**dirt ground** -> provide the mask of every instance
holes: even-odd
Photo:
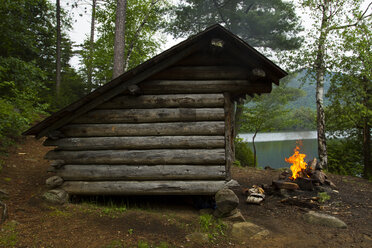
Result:
[[[318,211],[338,217],[348,225],[347,229],[339,229],[307,224],[302,218],[306,210],[296,206],[284,205],[279,197],[269,195],[263,205],[249,205],[245,203],[245,198],[240,189],[235,190],[240,199],[239,208],[246,219],[271,231],[269,238],[240,244],[231,239],[228,226],[217,220],[212,220],[205,229],[200,223],[201,219],[198,209],[193,206],[191,199],[186,197],[112,198],[97,199],[93,198],[81,198],[62,206],[52,205],[45,202],[40,197],[45,190],[45,181],[51,174],[47,174],[48,162],[42,158],[50,148],[42,147],[42,141],[27,137],[23,143],[11,149],[7,157],[2,157],[3,168],[0,174],[0,189],[6,190],[10,196],[5,202],[8,207],[9,215],[5,223],[1,224],[0,247],[256,247],[372,247],[372,183],[362,179],[348,176],[328,175],[331,180],[338,186],[339,194],[332,194],[330,199]],[[270,184],[273,179],[277,179],[280,171],[248,168],[233,168],[233,176],[245,189],[253,185]],[[196,231],[203,231],[209,234],[210,241],[204,245],[190,243],[185,239],[186,235]]]

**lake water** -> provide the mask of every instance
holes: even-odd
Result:
[[[285,162],[284,158],[290,157],[293,153],[296,146],[296,141],[301,140],[300,145],[300,153],[306,154],[305,161],[309,161],[315,157],[317,158],[317,135],[316,131],[304,131],[300,132],[289,132],[267,133],[258,133],[255,140],[258,166],[261,167],[269,166],[273,168],[289,167],[291,165],[289,163]],[[243,138],[245,141],[250,143],[253,151],[252,140],[253,134],[248,133],[246,134],[239,134],[239,137]]]

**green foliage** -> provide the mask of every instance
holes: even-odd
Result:
[[[209,234],[209,238],[212,242],[217,236],[222,235],[223,235],[224,237],[227,226],[219,219],[214,218],[212,215],[208,214],[204,214],[199,217],[199,222],[201,231]]]
[[[26,62],[16,58],[11,57],[5,58],[0,56],[0,150],[5,149],[8,145],[12,144],[13,140],[19,137],[22,131],[33,121],[37,118],[39,114],[42,114],[48,105],[41,103],[41,98],[38,90],[45,88],[42,82],[45,74],[38,68],[34,62]]]
[[[290,111],[286,106],[289,102],[297,99],[305,94],[302,90],[289,87],[287,87],[284,81],[279,87],[274,86],[274,87],[271,93],[253,97],[248,99],[248,103],[244,104],[244,112],[241,118],[241,128],[240,132],[252,132],[256,133],[261,132],[265,132],[276,130],[280,128],[284,128],[293,125],[295,120],[286,118],[286,114]]]
[[[334,139],[328,141],[327,145],[328,153],[328,171],[332,173],[343,175],[347,175],[360,176],[363,170],[362,152],[360,148],[360,141],[353,139]]]
[[[233,163],[235,163],[239,166],[249,166],[254,167],[257,165],[254,165],[254,156],[252,151],[251,150],[248,142],[244,142],[242,138],[237,138],[239,137],[235,138],[235,157],[236,161]]]
[[[209,232],[209,231],[213,224],[212,225],[213,217],[213,216],[208,214],[204,214],[199,217],[199,221],[201,229],[201,231],[205,232]]]
[[[328,192],[319,192],[317,196],[318,197],[318,201],[321,203],[325,203],[327,201],[331,199],[331,196],[326,193]]]
[[[55,73],[55,43],[56,39],[54,17],[54,6],[45,0],[28,1],[24,0],[1,1],[0,8],[0,51],[0,150],[4,150],[8,146],[13,143],[28,126],[48,110],[54,110],[82,96],[81,81],[68,63],[72,55],[72,43],[63,33],[62,42],[62,86],[64,90],[61,98],[56,98],[53,92]],[[62,13],[62,28],[66,31],[70,26],[70,21],[66,13]]]
[[[301,29],[298,19],[295,13],[293,4],[287,1],[277,0],[266,0],[256,1],[250,0],[246,1],[238,0],[224,0],[220,1],[212,0],[182,0],[173,11],[171,23],[168,27],[168,31],[177,37],[183,37],[198,33],[207,27],[216,23],[220,23],[228,29],[242,38],[252,46],[270,48],[275,50],[280,49],[288,50],[298,48],[301,42],[301,38],[295,36]]]
[[[16,222],[13,221],[5,223],[1,228],[0,237],[0,246],[3,247],[15,247],[17,246],[18,238],[18,234],[16,230]]]
[[[126,16],[125,45],[125,57],[127,70],[133,68],[153,56],[163,42],[161,36],[158,32],[163,24],[167,7],[166,1],[157,1],[155,5],[152,5],[150,0],[143,1],[141,0],[128,0]],[[83,44],[81,54],[83,66],[81,72],[86,81],[88,73],[88,67],[92,64],[93,72],[93,85],[89,86],[93,89],[106,83],[112,79],[113,61],[113,54],[115,31],[115,27],[116,7],[117,1],[111,0],[97,7],[96,15],[98,38],[94,44],[93,58],[90,60],[90,44],[88,38]]]
[[[340,135],[344,136],[346,140],[343,145],[339,145],[338,150],[345,150],[347,147],[352,149],[354,155],[358,154],[364,160],[350,159],[346,160],[355,164],[359,163],[358,170],[363,163],[364,167],[363,177],[367,178],[372,177],[371,144],[372,110],[372,99],[371,95],[372,89],[372,39],[371,20],[370,20],[359,23],[356,27],[349,28],[340,34],[343,42],[339,47],[340,52],[339,62],[340,72],[333,77],[331,87],[328,94],[331,104],[328,109],[328,114],[327,123],[329,131],[335,136]],[[357,145],[354,149],[348,143]],[[356,148],[363,153],[355,151]],[[343,174],[343,168],[340,169]],[[357,172],[351,172],[355,175]]]

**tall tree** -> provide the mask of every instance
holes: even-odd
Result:
[[[324,93],[324,78],[327,68],[330,53],[329,48],[333,46],[334,47],[332,34],[338,31],[355,25],[365,17],[365,11],[355,23],[350,23],[350,19],[348,17],[348,13],[357,11],[359,9],[361,1],[359,0],[341,0],[337,1],[323,0],[302,0],[301,3],[302,7],[306,9],[310,9],[310,13],[315,22],[313,32],[316,32],[308,35],[308,37],[316,37],[314,42],[306,49],[311,52],[307,53],[306,59],[308,63],[313,69],[315,73],[316,87],[317,122],[318,146],[318,153],[320,166],[327,169],[328,158],[327,153],[325,130]]]
[[[259,1],[251,0],[182,0],[174,10],[168,31],[177,37],[182,37],[197,33],[201,31],[207,27],[216,23],[220,23],[232,32],[238,35],[251,45],[257,47],[263,47],[267,48],[284,50],[299,48],[302,39],[296,35],[302,30],[299,24],[298,18],[295,13],[293,4],[287,1],[277,0],[263,0]]]
[[[160,44],[163,42],[159,31],[162,27],[165,20],[167,8],[167,2],[163,0],[128,0],[126,12],[126,23],[124,57],[124,66],[125,70],[131,69],[154,55],[156,51],[160,48]],[[94,50],[92,60],[93,65],[92,76],[92,87],[94,88],[104,84],[112,79],[113,71],[113,63],[112,58],[114,53],[113,48],[115,33],[116,5],[117,5],[115,0],[109,0],[97,6],[96,16],[97,38],[94,43]],[[84,42],[81,52],[83,66],[81,71],[83,76],[87,79],[88,70],[90,58],[89,53],[90,44],[88,39]]]
[[[87,75],[88,83],[87,81],[88,87],[88,92],[92,90],[92,86],[93,66],[93,57],[94,49],[95,29],[95,24],[96,12],[96,8],[97,0],[92,0],[91,22],[90,38],[89,43],[89,54],[87,70]]]
[[[61,13],[60,0],[56,0],[56,31],[57,35],[56,44],[56,91],[57,97],[58,97],[60,93],[61,77]]]
[[[56,13],[56,4],[46,0],[14,0],[10,1],[2,1],[0,5],[0,55],[0,148],[8,143],[12,138],[16,138],[40,113],[47,114],[44,112],[55,100],[56,64],[56,27],[55,23]],[[69,66],[68,62],[72,55],[72,44],[63,31],[69,27],[69,21],[61,8],[61,64],[63,79],[68,80],[71,88],[66,88],[67,84],[63,82],[61,86],[61,94],[70,89],[69,93],[59,99],[73,100],[70,95],[75,95],[79,92],[79,79],[75,71]]]
[[[113,76],[114,79],[120,75],[124,72],[124,67],[125,39],[125,30],[126,14],[126,10],[127,0],[117,0],[116,17],[115,26],[115,30],[114,53]]]
[[[338,47],[340,53],[338,60],[340,71],[333,77],[331,88],[328,94],[331,104],[328,111],[331,113],[327,118],[327,123],[331,131],[336,134],[343,135],[346,140],[356,140],[362,148],[357,150],[362,150],[364,170],[363,175],[367,179],[372,177],[371,148],[372,107],[372,29],[371,31],[372,19],[362,22],[354,27],[350,27],[340,34],[343,42]]]

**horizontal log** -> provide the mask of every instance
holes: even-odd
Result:
[[[123,110],[119,109],[107,110],[93,110],[83,115],[72,121],[72,123],[126,123],[161,122],[191,121],[213,121],[224,120],[224,108],[161,108],[159,109],[133,109]]]
[[[145,95],[137,96],[122,95],[118,96],[107,102],[97,107],[99,109],[130,109],[135,108],[139,109],[144,108],[173,108],[177,107],[182,108],[197,107],[195,108],[210,107],[223,107],[224,99],[222,94],[178,94],[176,95]]]
[[[258,93],[267,93],[271,92],[271,83],[253,82],[246,80],[224,80],[186,81],[159,80],[158,80],[156,81],[146,81],[139,84],[141,89],[144,94],[168,94],[191,93],[219,93],[228,92],[245,94]]]
[[[225,186],[225,181],[219,181],[101,181],[97,182],[75,181],[68,181],[63,183],[62,188],[71,195],[213,195]]]
[[[211,165],[207,166],[203,165],[155,165],[151,166],[147,165],[66,165],[56,171],[57,175],[61,177],[66,181],[94,181],[117,180],[144,180],[148,179],[153,180],[166,180],[170,179],[199,180],[206,179],[210,180],[215,179],[225,179],[225,165]]]
[[[65,138],[57,140],[47,139],[44,143],[45,146],[58,146],[58,149],[63,150],[107,150],[114,149],[146,149],[169,148],[174,148],[172,149],[181,148],[223,148],[225,144],[223,136],[144,136],[137,136],[133,137],[99,137],[77,138]]]
[[[156,150],[108,150],[86,151],[49,151],[44,158],[51,160],[63,159],[68,164],[147,164],[151,165],[156,164],[202,164],[221,164],[225,163],[225,149],[187,149],[183,150],[177,149],[168,150],[164,149],[160,149]]]
[[[217,121],[212,121],[210,122],[185,122],[163,123],[125,124],[82,124],[68,125],[61,128],[62,133],[67,137],[78,137],[101,136],[143,136],[150,135],[154,136],[169,135],[224,135],[224,121],[215,122]]]
[[[177,67],[172,67],[160,72],[150,78],[153,79],[179,80],[211,80],[215,79],[220,80],[246,79],[248,79],[251,74],[249,69],[247,68],[235,66],[175,66]]]

